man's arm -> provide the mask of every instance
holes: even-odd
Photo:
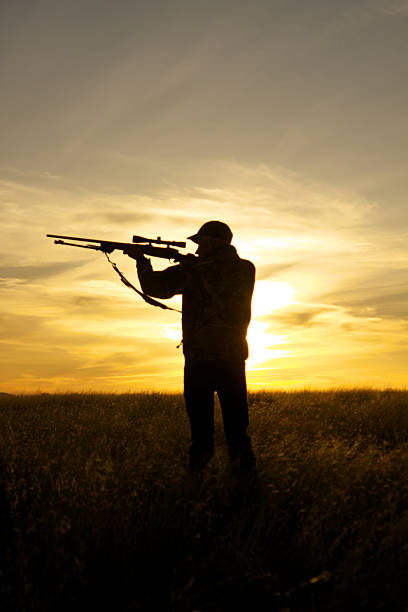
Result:
[[[142,249],[137,245],[131,245],[123,252],[133,259],[136,260],[138,277],[141,287],[144,293],[152,297],[156,297],[164,299],[172,297],[183,292],[185,269],[189,267],[190,259],[195,262],[197,258],[193,255],[186,255],[183,259],[183,263],[171,266],[161,271],[154,271],[151,264],[150,260],[145,257]]]
[[[164,299],[173,297],[174,295],[182,293],[182,274],[180,265],[175,265],[160,271],[153,271],[150,260],[144,257],[140,257],[136,260],[137,266],[137,271],[140,284],[143,292],[150,296]]]

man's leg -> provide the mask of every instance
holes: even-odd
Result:
[[[225,361],[220,363],[217,372],[217,390],[221,406],[223,418],[225,434],[231,460],[240,459],[243,469],[255,467],[255,458],[252,451],[250,438],[247,433],[248,421],[248,411],[245,366],[245,361]]]
[[[210,363],[204,361],[186,360],[184,371],[184,396],[187,413],[190,421],[191,431],[190,462],[190,466],[194,469],[202,467],[210,460],[213,455],[214,441],[214,383],[213,385]]]

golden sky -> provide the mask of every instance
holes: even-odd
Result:
[[[1,335],[0,392],[182,390],[180,314],[151,307],[122,285],[101,253],[54,245],[44,234],[51,233],[130,241],[134,233],[182,241],[208,219],[219,219],[231,225],[239,255],[256,263],[257,275],[249,337],[248,381],[250,388],[290,388],[346,386],[406,387],[408,363],[407,275],[408,237],[408,122],[408,0],[309,0],[211,1],[198,0],[118,2],[102,0],[22,2],[18,0],[0,9],[0,82],[2,97],[0,156],[1,288],[0,317]],[[112,259],[136,282],[135,263],[115,251]],[[154,260],[156,270],[168,264]]]

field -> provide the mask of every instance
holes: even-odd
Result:
[[[180,612],[212,612],[236,609],[289,611],[408,610],[408,391],[338,390],[327,392],[262,392],[250,394],[250,432],[257,461],[259,479],[238,475],[229,464],[217,405],[217,455],[201,473],[191,475],[187,466],[189,432],[182,395],[150,394],[103,395],[93,394],[2,396],[0,400],[0,537],[0,604],[2,610],[54,612],[104,608],[119,611],[157,610]]]

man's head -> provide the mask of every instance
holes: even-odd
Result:
[[[196,234],[195,234],[187,238],[198,244],[197,254],[201,256],[206,256],[221,248],[230,244],[233,236],[232,232],[228,225],[219,221],[209,221],[202,225]]]

